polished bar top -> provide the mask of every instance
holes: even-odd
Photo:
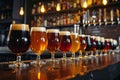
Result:
[[[29,67],[23,68],[9,68],[8,65],[9,64],[13,62],[1,62],[0,65],[0,80],[64,80],[68,79],[73,80],[113,80],[120,75],[120,55],[119,53],[115,53],[115,54],[106,55],[101,57],[94,58],[90,58],[79,60],[73,60],[71,61],[69,57],[67,60],[67,62],[61,61],[60,59],[56,59],[60,61],[58,62],[56,62],[54,67],[53,68],[53,63],[49,60],[51,59],[43,59],[42,61],[46,63],[38,67],[38,66],[33,63],[35,62],[34,60],[24,61],[25,63],[29,64]]]

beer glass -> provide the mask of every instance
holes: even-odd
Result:
[[[88,50],[89,52],[92,46],[91,39],[90,40],[90,35],[86,35],[86,45],[87,43],[86,48],[85,50],[86,52],[85,56],[87,59],[88,55]]]
[[[105,39],[105,45],[104,50],[105,54],[103,55],[107,55],[108,50],[110,50],[110,46],[109,39]]]
[[[51,52],[51,56],[52,62],[55,62],[55,53],[59,50],[60,42],[59,30],[57,29],[49,29],[47,30],[48,44],[47,49]]]
[[[80,46],[79,37],[78,38],[78,33],[71,33],[70,37],[71,35],[71,41],[72,45],[70,50],[72,54],[72,59],[75,59],[75,52],[77,52]]]
[[[105,44],[105,40],[104,37],[100,37],[101,47],[100,52],[100,56],[104,55],[102,54],[104,51]]]
[[[47,37],[46,28],[42,27],[32,27],[31,30],[31,46],[30,46],[32,51],[37,55],[37,59],[35,60],[37,60],[37,64],[40,65],[41,65],[40,59],[40,55],[46,50],[48,42]]]
[[[98,56],[99,54],[98,55],[99,52],[102,48],[102,43],[100,41],[100,37],[98,36],[95,37],[96,45],[96,54],[94,55]]]
[[[24,65],[21,61],[21,55],[25,53],[23,52],[25,52],[29,49],[30,43],[29,27],[29,26],[25,24],[12,24],[11,23],[9,32],[8,37],[8,47],[17,57],[15,64],[9,66],[14,67],[24,67]]]
[[[60,31],[60,49],[63,53],[63,60],[66,61],[66,52],[70,51],[72,44],[71,37],[70,36],[70,32],[68,31]]]
[[[82,35],[84,34],[80,35],[79,34],[79,39],[80,45],[79,50],[78,50],[80,55],[79,56],[80,59],[82,59],[82,54],[84,50],[85,50],[87,45],[86,40],[86,35]]]
[[[91,42],[91,44],[90,53],[91,51],[90,56],[92,59],[94,55],[93,55],[96,50],[97,45],[96,44],[95,36],[90,36],[91,41],[90,39]]]

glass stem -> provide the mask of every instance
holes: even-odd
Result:
[[[72,59],[75,59],[75,53],[72,53]]]
[[[52,62],[55,62],[55,54],[53,52],[51,55]]]
[[[66,61],[66,53],[63,53],[63,60]]]
[[[79,58],[82,59],[82,52],[80,50],[79,54]]]
[[[40,55],[37,55],[37,60],[36,58],[37,61],[38,66],[40,63]]]
[[[21,60],[21,56],[17,56],[16,63],[17,63],[17,67],[20,67]]]

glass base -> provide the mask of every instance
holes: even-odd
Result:
[[[17,63],[19,62],[16,62],[12,64],[7,65],[10,67],[8,68],[24,68],[29,67],[29,64],[26,64],[22,62]]]

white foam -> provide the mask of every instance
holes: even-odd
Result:
[[[59,33],[59,29],[47,29],[47,33]]]
[[[60,31],[60,35],[70,35],[70,32],[68,31]]]
[[[44,27],[31,27],[31,31],[46,31],[46,28]]]

